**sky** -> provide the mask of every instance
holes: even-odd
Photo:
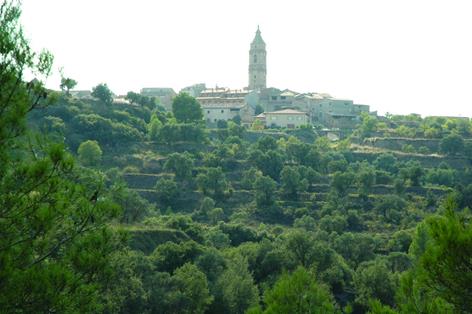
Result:
[[[47,48],[55,57],[55,74],[48,81],[48,87],[58,89],[60,78],[57,70],[62,67],[65,75],[78,81],[77,89],[90,89],[103,81],[117,94],[124,94],[128,91],[138,91],[143,87],[171,87],[177,90],[196,83],[206,83],[208,87],[244,88],[248,83],[248,50],[259,24],[267,50],[267,86],[303,92],[326,92],[337,98],[352,99],[356,103],[369,105],[380,113],[462,116],[472,117],[472,17],[472,1],[466,0],[243,0],[23,0],[22,24],[33,48],[37,50]]]

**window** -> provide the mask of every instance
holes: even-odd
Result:
[[[276,120],[276,116],[272,116],[271,119],[272,120]]]
[[[254,58],[254,63],[257,63],[257,56],[255,53]]]
[[[292,117],[290,116],[289,115],[288,120],[292,120]]]
[[[283,100],[287,99],[286,98],[286,96],[281,96],[280,98]]]
[[[207,113],[210,114],[210,110],[207,110]]]
[[[271,96],[272,101],[273,100],[277,100],[277,96]]]
[[[221,113],[224,113],[224,110],[221,110]]]

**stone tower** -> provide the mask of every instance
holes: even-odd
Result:
[[[250,46],[249,57],[249,82],[248,89],[251,90],[263,89],[266,88],[266,74],[267,70],[266,65],[266,50],[265,43],[261,37],[261,33],[258,26],[255,36]]]

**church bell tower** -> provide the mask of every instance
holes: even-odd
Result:
[[[261,33],[258,26],[255,36],[250,46],[249,57],[249,81],[248,90],[257,90],[266,88],[266,74],[267,70],[266,65],[266,50],[265,43],[261,37]]]

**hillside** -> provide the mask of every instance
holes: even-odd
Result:
[[[175,94],[171,88],[144,88],[141,94],[131,92],[117,98],[104,82],[87,91],[72,91],[78,82],[60,72],[60,92],[44,87],[53,70],[54,56],[47,51],[33,52],[20,23],[21,1],[7,0],[0,5],[0,313],[231,313],[376,313],[472,313],[472,229],[470,209],[472,205],[472,122],[467,118],[378,115],[364,105],[318,93],[298,93],[266,87],[266,47],[258,29],[250,49],[249,90],[206,89],[203,83],[186,89],[189,93]]]
[[[334,306],[345,311],[364,312],[372,305],[371,300],[376,299],[386,306],[398,307],[398,294],[416,261],[409,246],[419,240],[415,229],[425,218],[442,211],[445,199],[452,196],[461,207],[470,206],[464,192],[472,190],[471,163],[468,152],[471,125],[461,134],[462,147],[447,150],[444,138],[458,133],[456,129],[441,129],[434,139],[410,131],[413,137],[405,136],[404,125],[391,117],[391,125],[386,129],[384,121],[376,121],[375,130],[365,130],[369,117],[347,139],[331,143],[314,129],[252,131],[231,122],[218,129],[208,129],[202,124],[177,122],[172,115],[158,108],[140,105],[106,105],[97,101],[86,101],[63,96],[59,104],[34,113],[31,119],[32,124],[62,135],[72,153],[86,140],[96,140],[103,153],[101,160],[87,166],[105,175],[109,189],[121,193],[112,197],[124,208],[124,215],[116,226],[129,232],[130,253],[142,263],[149,263],[156,274],[170,276],[186,265],[195,265],[205,274],[212,302],[208,304],[207,313],[233,312],[233,306],[247,309],[254,305],[259,293],[267,293],[285,271],[295,270],[300,265],[311,270],[334,298]],[[135,271],[146,292],[153,295],[141,269]],[[152,306],[166,308],[167,292],[161,292],[164,299]],[[140,301],[143,308],[150,306],[148,299]],[[51,127],[50,122],[58,123],[62,128]],[[431,123],[426,119],[417,125]]]

